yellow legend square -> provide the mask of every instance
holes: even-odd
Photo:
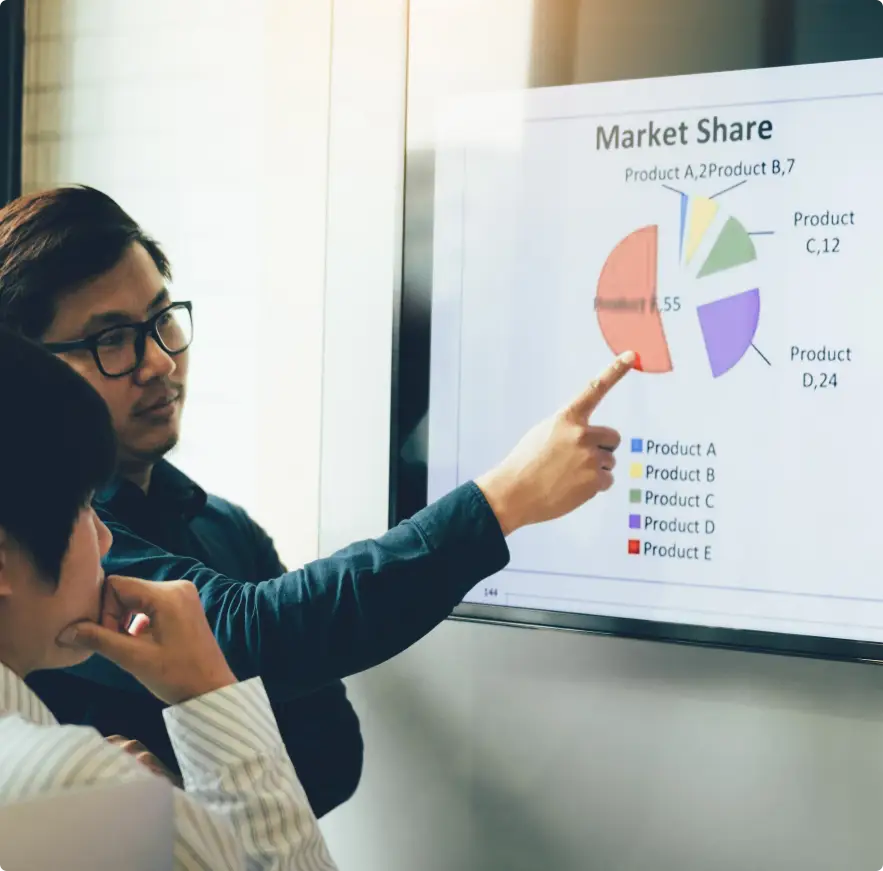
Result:
[[[639,463],[632,463],[630,469],[630,478],[641,478],[643,475],[643,465]]]

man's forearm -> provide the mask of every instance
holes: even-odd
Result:
[[[328,558],[315,561],[296,572],[252,586],[220,581],[207,584],[201,591],[205,609],[234,670],[243,669],[245,674],[256,668],[273,696],[284,697],[287,688],[309,690],[374,666],[402,652],[435,628],[479,581],[504,567],[510,555],[499,525],[477,486],[464,486],[377,539],[355,543]],[[246,630],[249,625],[261,627],[260,636]]]
[[[436,627],[478,582],[505,567],[510,555],[498,521],[478,487],[471,483],[461,487],[377,539],[356,543],[328,558],[314,562],[297,571],[257,584],[245,584],[223,576],[192,560],[173,556],[140,540],[105,512],[98,511],[114,534],[114,544],[104,566],[109,573],[159,580],[191,579],[199,588],[208,619],[230,664],[240,679],[260,675],[274,699],[291,698],[371,667],[397,655]],[[95,658],[71,671],[103,683],[137,689],[137,682],[107,663]]]

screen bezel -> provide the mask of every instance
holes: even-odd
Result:
[[[389,526],[405,520],[426,505],[427,483],[425,463],[406,459],[408,444],[429,409],[429,366],[431,310],[431,287],[422,289],[420,281],[409,281],[408,234],[409,221],[421,221],[419,208],[411,210],[409,177],[434,173],[433,155],[409,153],[407,129],[405,133],[403,220],[399,243],[400,266],[394,303],[389,494]],[[689,645],[842,661],[883,662],[883,643],[837,638],[666,622],[465,602],[455,607],[450,620],[535,629],[550,629]],[[752,69],[826,62],[832,58],[806,61],[794,59],[795,8],[799,0],[766,0],[762,27],[763,61]],[[861,59],[857,56],[841,58],[845,60]],[[876,56],[883,58],[883,47]],[[410,60],[406,80],[410,79]]]
[[[528,628],[553,629],[678,644],[733,649],[762,653],[797,656],[842,661],[883,662],[883,644],[842,639],[715,627],[579,614],[571,612],[556,612],[472,603],[463,603],[456,608],[450,619],[470,622]]]

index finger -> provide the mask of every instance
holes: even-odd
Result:
[[[113,594],[119,603],[128,610],[142,612],[150,614],[157,599],[157,583],[139,579],[116,575],[111,575],[106,578],[105,583],[109,592]]]
[[[585,421],[594,411],[603,399],[609,392],[631,369],[636,368],[638,360],[637,354],[631,350],[620,355],[602,372],[600,376],[591,382],[587,389],[574,400],[567,409],[568,413]]]

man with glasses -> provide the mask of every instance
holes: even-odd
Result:
[[[119,479],[96,499],[96,512],[113,534],[113,544],[104,562],[106,573],[159,581],[192,580],[224,654],[239,679],[259,675],[266,686],[287,748],[318,816],[355,785],[352,773],[362,765],[357,725],[338,680],[394,657],[436,627],[477,583],[504,568],[509,558],[506,537],[523,527],[566,515],[611,486],[619,433],[590,421],[603,397],[638,361],[634,354],[621,355],[566,408],[533,428],[498,466],[460,487],[377,539],[360,542],[293,572],[286,572],[265,533],[239,508],[205,493],[162,458],[177,442],[186,385],[191,307],[168,299],[169,264],[159,246],[110,198],[92,189],[73,187],[21,198],[0,211],[0,322],[43,343],[84,376],[107,402],[120,444]],[[161,710],[128,674],[97,657],[65,674],[32,676],[31,682],[61,720],[93,724],[106,735],[116,733],[140,741],[174,770],[174,755],[163,736]]]
[[[90,371],[89,355],[104,381],[106,393],[120,400],[111,404],[121,442],[120,473],[147,494],[157,460],[177,444],[179,421],[185,392],[187,369],[186,353],[193,339],[192,302],[171,302],[167,288],[163,286],[150,300],[144,311],[145,320],[133,323],[140,300],[131,299],[131,308],[116,310],[100,309],[75,329],[57,321],[49,336],[82,333],[84,337],[59,341],[48,338],[42,343],[49,352],[69,357],[76,369]],[[148,352],[149,337],[164,354],[156,354],[159,370],[150,372],[147,380],[156,382],[152,389],[145,389],[137,399],[123,401],[125,385],[119,380],[120,388],[106,384],[106,380],[124,379],[143,368]],[[142,268],[151,271],[139,249],[132,249],[122,263],[125,274],[109,276],[109,281],[125,283]],[[107,296],[105,291],[97,291],[101,297]]]

